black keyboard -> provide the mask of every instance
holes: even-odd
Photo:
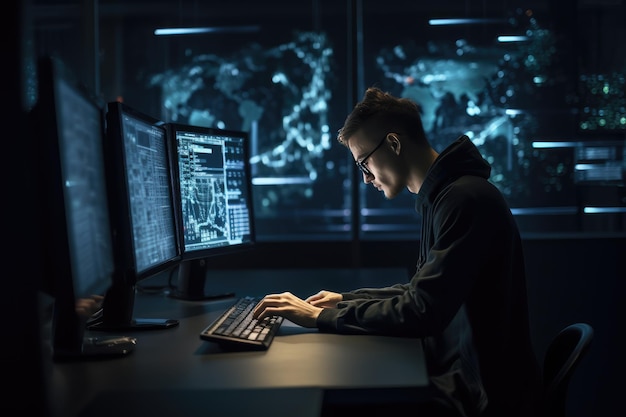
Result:
[[[261,320],[253,319],[252,314],[255,306],[262,299],[259,297],[247,297],[240,298],[218,318],[200,333],[200,339],[217,343],[225,348],[240,350],[267,350],[270,346],[283,320],[282,316],[275,316],[267,317]]]

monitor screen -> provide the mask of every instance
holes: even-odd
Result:
[[[204,287],[206,272],[206,258],[212,256],[249,249],[255,244],[255,234],[251,178],[248,143],[248,136],[246,132],[170,123],[166,125],[174,157],[175,180],[182,237],[182,263],[179,268],[177,290],[172,296],[187,299],[210,299],[231,294],[204,294]]]
[[[133,318],[133,309],[136,286],[138,282],[177,265],[181,254],[175,213],[171,161],[167,144],[166,130],[162,122],[121,102],[109,102],[107,108],[106,163],[109,181],[109,196],[111,203],[111,217],[116,248],[115,255],[118,268],[112,288],[105,301],[102,321],[91,328],[100,330],[126,328],[152,328],[167,327],[177,324],[176,320],[160,319],[143,319]]]
[[[40,58],[38,69],[38,100],[32,111],[35,138],[39,151],[38,164],[44,201],[41,220],[43,252],[46,273],[42,283],[42,290],[54,298],[51,338],[54,358],[62,358],[87,356],[84,334],[86,318],[81,318],[75,309],[79,302],[97,296],[104,296],[111,285],[114,271],[114,258],[105,175],[103,150],[104,126],[104,105],[95,99],[89,91],[81,87],[58,60],[50,57]]]

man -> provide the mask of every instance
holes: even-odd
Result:
[[[371,184],[389,199],[396,197],[405,187],[416,196],[416,210],[421,214],[422,228],[417,269],[410,282],[379,289],[365,288],[342,294],[324,290],[303,300],[289,293],[267,295],[254,310],[255,317],[277,314],[305,327],[317,327],[320,331],[349,334],[360,333],[422,338],[431,384],[437,389],[432,401],[447,410],[441,414],[461,416],[537,416],[541,390],[541,372],[532,347],[529,328],[525,268],[521,241],[516,223],[501,193],[488,180],[491,169],[469,138],[463,135],[439,154],[429,144],[422,126],[419,107],[411,100],[394,97],[376,88],[369,88],[346,120],[337,139],[350,150],[367,183]]]

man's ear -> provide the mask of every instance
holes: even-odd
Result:
[[[391,146],[393,151],[397,154],[399,154],[401,146],[401,143],[399,139],[396,135],[392,134],[390,136],[391,142]]]

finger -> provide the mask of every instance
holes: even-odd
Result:
[[[253,318],[258,319],[265,317],[267,314],[266,312],[267,308],[276,302],[272,299],[276,297],[275,295],[267,295],[256,305],[253,311]]]
[[[264,300],[266,299],[263,299],[254,307],[253,312],[253,318],[258,318],[258,317],[262,312],[264,309]]]

